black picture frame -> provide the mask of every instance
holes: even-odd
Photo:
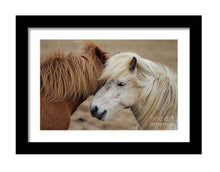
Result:
[[[201,88],[201,68],[202,61],[201,49],[202,27],[201,29],[202,16],[16,16],[16,154],[202,154],[202,132],[201,101],[202,97]],[[60,143],[54,142],[28,142],[28,107],[29,103],[28,94],[28,36],[28,28],[80,28],[78,27],[101,28],[183,28],[189,28],[190,32],[190,96],[190,142],[115,142],[111,143],[93,142],[78,142],[70,143],[64,142]]]

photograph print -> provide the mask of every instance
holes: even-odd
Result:
[[[138,130],[174,130],[178,129],[177,120],[178,96],[177,73],[177,40],[41,40],[40,84],[41,103],[40,120],[40,130]]]

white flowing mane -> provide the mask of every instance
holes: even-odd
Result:
[[[142,129],[173,129],[177,127],[177,108],[178,100],[177,81],[177,77],[175,73],[166,66],[159,64],[143,58],[138,55],[134,53],[123,53],[115,55],[108,60],[106,65],[100,78],[100,80],[104,80],[117,79],[121,76],[126,76],[130,74],[129,65],[134,56],[137,60],[136,73],[137,71],[136,80],[137,84],[142,93],[135,105],[131,107],[132,110],[139,124]],[[142,108],[140,110],[140,104]]]

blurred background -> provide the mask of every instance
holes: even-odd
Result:
[[[134,52],[144,58],[166,65],[171,68],[175,72],[177,72],[177,54],[178,40],[92,40],[99,45],[101,49],[108,52],[110,57],[116,54],[116,53],[129,51],[130,52]],[[124,110],[117,114],[116,114],[106,121],[101,121],[97,119],[92,117],[89,110],[91,99],[92,101],[93,96],[89,96],[87,100],[82,103],[71,117],[71,122],[69,130],[135,130],[137,124],[135,119],[132,113],[129,109]],[[60,48],[66,53],[78,51],[82,45],[80,40],[41,40],[40,45],[40,50],[41,60],[47,56],[50,51]]]

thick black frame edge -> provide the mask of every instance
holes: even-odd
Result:
[[[109,16],[111,15],[105,16],[82,16],[78,15],[80,16],[17,16],[17,19],[23,22],[28,27],[33,27],[38,28],[45,27],[49,28],[53,27],[60,28],[77,27],[76,28],[80,27],[105,28],[105,27],[112,28],[116,28],[114,27],[120,28],[120,27],[124,28],[128,27],[133,28],[141,28],[150,27],[148,28],[157,27],[171,27],[175,28],[184,27],[189,27],[193,25],[193,22],[196,22],[202,16]],[[147,20],[147,23],[142,21]],[[74,22],[69,22],[72,21]]]
[[[201,58],[201,41],[202,27],[201,29],[202,16],[196,15],[198,16],[16,16],[16,154],[202,154],[202,128],[201,105],[201,69],[202,63]],[[40,142],[38,143],[28,142],[28,28],[32,27],[37,28],[46,27],[51,28],[55,27],[59,28],[78,27],[96,27],[103,28],[107,27],[138,28],[150,28],[154,27],[163,28],[169,27],[174,28],[190,28],[190,115],[190,128],[190,143],[181,142],[175,143],[176,142],[166,143],[162,142],[158,143],[153,143],[149,142],[145,143],[135,142],[115,143],[104,143],[100,142],[94,143],[82,143],[78,142],[72,143],[67,143],[63,142],[59,143],[46,143]],[[108,145],[108,150],[104,149]],[[149,21],[144,23],[145,20]]]
[[[21,18],[17,17],[16,18],[16,153],[22,153],[24,152],[26,148],[26,144],[28,143],[28,30],[27,23],[24,22]]]
[[[192,144],[193,150],[196,153],[201,154],[202,152],[202,105],[202,53],[202,48],[201,50],[202,44],[202,17],[200,16],[193,22],[191,28],[190,26],[190,143]],[[193,129],[192,131],[191,129],[192,127]]]
[[[147,143],[133,142],[135,143],[129,142],[120,142],[116,143],[106,142],[90,142],[84,143],[86,142],[66,143],[49,142],[45,143],[36,143],[33,142],[25,144],[25,148],[20,151],[22,152],[17,152],[17,154],[199,154],[199,152],[194,150],[190,144],[188,143],[174,143],[176,142],[168,143],[162,143],[154,142],[156,143],[151,142]]]

